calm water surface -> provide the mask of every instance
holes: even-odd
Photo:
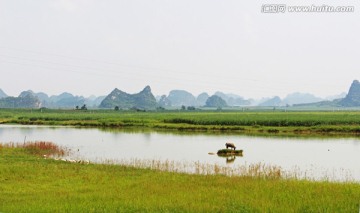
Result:
[[[29,126],[10,125],[0,125],[0,139],[1,143],[12,142],[23,142],[26,136],[26,141],[51,141],[59,145],[66,146],[74,152],[69,158],[87,159],[94,162],[100,162],[108,159],[115,160],[144,159],[172,160],[182,162],[195,162],[215,164],[231,167],[254,163],[261,163],[280,166],[287,171],[300,171],[310,177],[317,178],[326,176],[336,180],[348,179],[349,177],[360,182],[360,138],[312,138],[260,137],[220,134],[186,134],[146,131],[109,131],[97,129],[89,129],[66,127]],[[244,157],[237,157],[231,164],[224,158],[207,154],[225,148],[225,142],[234,142],[238,149],[244,149]]]

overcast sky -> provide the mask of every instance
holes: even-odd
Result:
[[[259,98],[277,95],[281,97],[294,92],[310,93],[322,97],[346,92],[354,79],[360,79],[360,1],[292,1],[288,6],[296,5],[303,6],[311,5],[354,6],[356,12],[342,13],[261,13],[262,5],[272,3],[284,3],[279,1],[207,0],[36,0],[0,0],[0,87],[9,95],[17,96],[21,91],[31,89],[36,92],[42,91],[52,95],[66,91],[78,95],[106,95],[116,88],[131,93],[140,92],[146,85],[150,85],[155,95],[168,94],[171,89],[184,89],[196,95],[204,91],[210,94],[219,91],[238,94],[246,98]]]

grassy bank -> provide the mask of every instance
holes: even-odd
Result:
[[[21,148],[0,146],[0,212],[358,212],[360,199],[360,185],[353,183],[312,182],[308,181],[238,177],[230,177],[218,175],[192,175],[166,172],[115,165],[78,164],[43,158],[44,150],[36,151],[33,146]],[[51,146],[43,146],[53,149]]]
[[[233,132],[252,134],[328,134],[336,134],[351,135],[360,134],[360,111],[321,112],[312,112],[304,111],[300,112],[258,111],[226,111],[222,112],[212,111],[174,111],[152,112],[117,111],[111,110],[90,110],[86,111],[72,110],[54,110],[46,109],[42,110],[0,109],[0,123],[28,124],[33,125],[68,125],[86,127],[135,128],[141,127],[155,129],[188,131],[210,131]]]

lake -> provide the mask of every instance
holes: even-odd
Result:
[[[298,172],[300,176],[312,179],[328,179],[337,181],[348,180],[360,181],[360,138],[316,138],[294,137],[268,137],[222,134],[209,134],[201,133],[191,134],[187,132],[161,132],[145,130],[117,130],[89,128],[36,126],[7,125],[0,125],[0,143],[32,141],[50,141],[71,149],[73,153],[66,158],[85,159],[95,162],[104,162],[108,160],[115,162],[135,159],[142,160],[153,160],[183,162],[191,164],[195,162],[234,168],[238,166],[261,163],[268,165],[276,165],[287,171]],[[240,149],[244,150],[243,156],[230,159],[207,154],[225,148],[225,142],[232,142]]]

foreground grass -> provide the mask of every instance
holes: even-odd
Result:
[[[145,112],[102,110],[81,111],[79,110],[56,110],[44,109],[40,110],[20,109],[0,109],[0,123],[10,123],[36,125],[66,125],[86,127],[125,128],[144,128],[187,131],[210,131],[233,132],[252,134],[319,134],[336,134],[349,135],[360,134],[360,111],[315,112],[302,111],[298,112],[290,111],[286,112],[282,111],[225,111],[221,112],[215,111],[181,111]]]
[[[194,175],[165,172],[114,165],[77,164],[41,158],[43,151],[37,155],[25,148],[21,148],[0,146],[0,212],[358,212],[360,199],[360,185],[355,183],[343,183],[315,182],[295,180],[269,179],[242,177],[229,177],[217,175]]]

